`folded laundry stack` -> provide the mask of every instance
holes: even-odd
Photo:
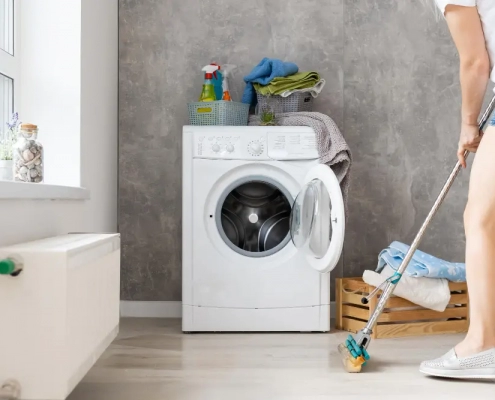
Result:
[[[466,282],[466,269],[465,264],[448,262],[418,250],[414,253],[413,257],[395,290],[394,294],[423,307],[439,311],[444,311],[449,303],[450,299],[450,292],[448,282]],[[410,246],[399,242],[393,242],[389,247],[380,253],[376,271],[364,271],[363,280],[369,285],[378,286],[397,271]]]
[[[296,92],[307,92],[312,93],[313,97],[317,97],[323,88],[325,83],[317,72],[301,72],[285,77],[276,77],[271,82],[266,85],[262,85],[258,83],[254,83],[254,87],[257,92],[265,96],[272,95],[279,95],[283,97],[287,97]]]
[[[256,91],[264,96],[273,95],[287,97],[294,93],[299,92],[311,93],[312,96],[316,98],[321,92],[325,84],[325,80],[320,78],[320,75],[316,72],[299,72],[299,68],[296,64],[276,59],[265,58],[244,78],[246,85],[243,97],[242,102],[254,105],[256,102]]]
[[[407,268],[406,275],[414,277],[443,278],[453,282],[466,282],[466,269],[465,264],[448,262],[435,257],[418,250],[414,254],[412,259]],[[385,265],[389,265],[392,269],[397,270],[411,247],[407,245],[396,241],[380,253],[377,270],[379,272],[383,269]]]

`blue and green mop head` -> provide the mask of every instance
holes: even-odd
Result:
[[[357,373],[361,372],[362,367],[366,365],[366,362],[371,358],[365,348],[359,346],[352,335],[349,335],[345,343],[341,343],[338,348],[339,352],[341,355],[343,364],[346,371],[350,373]]]

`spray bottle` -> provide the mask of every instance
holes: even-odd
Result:
[[[210,64],[206,66],[201,70],[205,72],[205,78],[203,86],[201,95],[199,101],[202,102],[211,102],[217,100],[214,87],[213,80],[214,75],[216,78],[216,72],[221,68],[217,65]]]
[[[236,67],[235,65],[227,64],[223,66],[223,83],[222,81],[223,89],[223,93],[222,100],[227,101],[232,101],[232,99],[229,88],[229,84],[228,79],[231,73]]]
[[[222,87],[223,77],[222,71],[223,67],[219,65],[219,68],[215,73],[214,76],[213,83],[215,90],[216,100],[221,100],[223,95],[223,91]],[[215,66],[219,64],[216,63],[210,63],[212,64],[209,64]]]

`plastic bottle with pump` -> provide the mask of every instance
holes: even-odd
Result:
[[[227,64],[222,67],[223,73],[223,82],[222,80],[223,93],[222,100],[227,101],[232,101],[232,99],[229,88],[229,84],[228,79],[231,73],[236,67],[235,65]]]
[[[206,66],[201,70],[205,72],[204,82],[203,86],[200,98],[199,97],[199,102],[211,102],[217,100],[214,86],[213,81],[213,77],[216,76],[216,72],[221,68],[217,65],[211,64]]]

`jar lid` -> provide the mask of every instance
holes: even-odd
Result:
[[[21,129],[26,130],[33,130],[38,128],[37,125],[32,124],[28,123],[22,123],[20,127]]]

